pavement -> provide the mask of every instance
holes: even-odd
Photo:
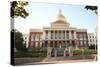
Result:
[[[87,59],[89,58],[85,59],[84,58],[82,59],[69,59],[73,57],[54,57],[46,58],[48,57],[43,58],[41,57],[39,58],[15,58],[15,65],[18,66],[22,65],[20,66],[25,65],[34,65],[47,64],[55,64],[66,63],[70,63],[83,62],[92,62],[97,60],[93,58],[89,59],[91,58]],[[75,58],[79,57],[80,56],[76,56]]]
[[[58,61],[54,61],[42,62],[37,62],[27,63],[24,65],[31,65],[44,64],[57,64],[66,63],[70,63],[83,62],[93,62],[95,60],[91,59],[83,59],[81,60],[68,60]]]

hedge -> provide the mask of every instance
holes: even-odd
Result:
[[[93,50],[75,50],[74,49],[73,54],[81,54],[86,55],[93,54],[97,54],[97,51]]]
[[[14,57],[16,58],[25,57],[46,57],[47,53],[46,51],[33,51],[31,52],[18,52],[14,53]]]
[[[28,52],[15,52],[14,55],[15,58],[26,57],[46,57],[47,55],[47,51],[32,51]],[[85,51],[79,50],[74,50],[73,53],[73,55],[86,55],[97,54],[97,51],[93,50],[83,50]],[[66,55],[70,56],[69,55],[69,52],[67,51],[66,50]]]

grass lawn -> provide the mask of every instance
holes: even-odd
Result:
[[[14,55],[15,58],[30,57],[46,57],[47,55],[47,51],[28,51],[26,52],[15,52]],[[84,51],[80,50],[75,50],[73,51],[73,55],[88,55],[97,54],[97,51],[93,50],[88,50],[90,49],[86,50],[82,50]],[[69,56],[69,54],[67,50],[66,52],[66,56]]]

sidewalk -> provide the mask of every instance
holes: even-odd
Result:
[[[69,63],[82,62],[92,62],[97,60],[92,56],[87,56],[89,55],[85,56],[74,56],[60,57],[53,57],[47,58],[49,57],[43,57],[45,58],[41,57],[35,58],[36,57],[32,58],[15,58],[15,65],[33,65],[46,64],[54,64],[65,63]]]
[[[67,63],[71,63],[84,62],[92,62],[96,60],[90,59],[83,59],[81,60],[69,60],[57,61],[52,61],[44,62],[46,61],[42,62],[44,61],[40,62],[35,62],[29,63],[25,63],[25,65],[34,65],[47,64],[54,64]]]

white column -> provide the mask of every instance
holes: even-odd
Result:
[[[65,40],[66,38],[67,35],[66,34],[66,29],[65,32]]]
[[[63,40],[65,36],[64,31],[63,29],[62,34],[62,38]]]
[[[70,46],[68,52],[69,50],[69,56],[73,56],[73,50],[72,46]]]
[[[57,39],[59,39],[59,30],[57,30]]]
[[[40,47],[42,47],[42,42],[40,42]]]
[[[73,38],[71,36],[71,31],[69,31],[69,39]]]
[[[50,32],[49,35],[49,39],[51,39],[51,30],[48,32]]]
[[[53,32],[53,39],[55,39],[55,29]]]
[[[61,35],[61,39],[63,39],[63,34],[61,29],[60,37]]]
[[[54,31],[53,29],[52,36],[54,40]]]
[[[76,32],[74,30],[74,39],[76,39]]]
[[[61,35],[61,39],[63,39],[64,35],[63,34],[63,29],[61,32],[62,37]]]
[[[69,39],[69,33],[67,32],[68,30],[66,32],[66,39]]]
[[[48,31],[48,39],[51,39],[51,31]]]
[[[64,35],[63,34],[63,29],[61,34],[62,34],[61,38],[62,36],[62,40]]]
[[[57,57],[57,50],[55,50],[55,57]]]
[[[51,57],[52,48],[50,47],[48,47],[47,50],[47,57]]]
[[[66,50],[64,50],[64,58],[66,55]]]
[[[63,33],[63,29],[62,31],[62,40],[64,36]]]
[[[46,32],[44,30],[43,33],[42,39],[46,39]]]
[[[57,40],[57,30],[55,30],[55,37]]]

